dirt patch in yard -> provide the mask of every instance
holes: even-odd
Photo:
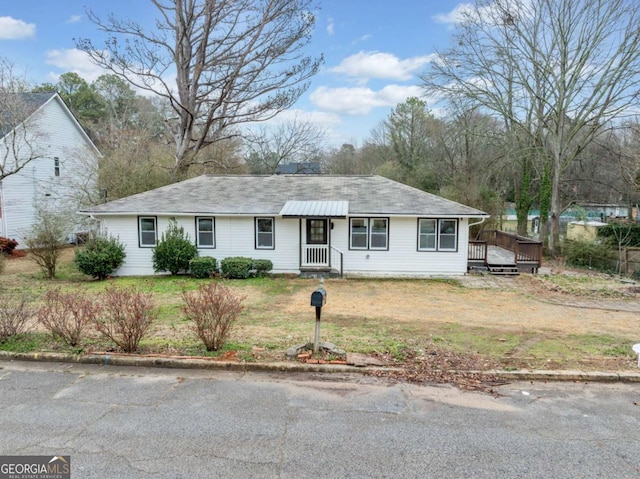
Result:
[[[529,275],[502,280],[500,288],[495,287],[493,277],[476,277],[474,286],[464,286],[470,282],[461,277],[459,288],[443,282],[372,280],[368,281],[326,280],[327,302],[322,314],[327,321],[346,319],[350,317],[370,319],[391,320],[407,324],[424,324],[426,333],[432,324],[463,323],[468,326],[488,327],[516,331],[526,328],[574,334],[618,334],[640,339],[640,295],[636,294],[631,298],[622,298],[624,287],[620,287],[614,279],[610,281],[610,291],[616,291],[621,297],[612,299],[603,292],[599,294],[592,291],[589,296],[559,291],[555,284]],[[288,304],[283,306],[286,312],[293,315],[309,315],[309,294],[307,289],[293,294]]]

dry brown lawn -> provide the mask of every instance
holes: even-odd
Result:
[[[377,354],[398,360],[409,355],[424,353],[436,344],[464,354],[478,354],[496,361],[503,367],[551,367],[613,370],[637,368],[630,346],[640,341],[640,285],[602,274],[557,268],[548,275],[523,275],[513,278],[469,275],[461,278],[425,280],[329,279],[323,284],[328,293],[327,303],[322,312],[323,340],[328,340],[347,350]],[[259,281],[231,281],[226,283],[246,297],[246,308],[230,341],[231,347],[245,350],[244,360],[280,360],[286,347],[308,341],[313,337],[314,312],[310,305],[310,294],[318,284],[317,280],[289,278]],[[190,340],[189,325],[179,317],[180,294],[172,279],[139,279],[140,284],[151,289],[166,311],[154,331],[155,338],[144,345],[145,352],[181,354]],[[35,283],[40,290],[48,284],[37,278],[37,268],[28,257],[7,259],[0,283],[5,289]],[[69,288],[97,284],[64,279],[55,283]],[[74,256],[70,248],[63,253],[62,263],[68,265]]]

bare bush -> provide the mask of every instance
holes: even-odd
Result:
[[[13,336],[26,332],[28,328],[28,323],[34,313],[27,296],[18,297],[7,294],[0,294],[0,342]]]
[[[81,341],[86,328],[96,317],[101,308],[89,298],[85,292],[76,291],[70,292],[62,292],[59,287],[47,291],[44,296],[42,305],[37,312],[37,319],[52,335],[56,339],[60,340],[70,346],[77,346]]]
[[[200,286],[196,292],[183,292],[184,303],[182,310],[186,318],[193,322],[193,329],[208,351],[216,351],[223,346],[232,328],[233,324],[243,309],[242,302],[246,296],[236,296],[232,290],[215,282]]]
[[[112,341],[125,352],[131,353],[136,351],[141,340],[146,334],[157,315],[152,295],[138,291],[135,287],[121,288],[112,286],[106,288],[102,296],[102,314],[95,322],[95,327],[101,334]]]

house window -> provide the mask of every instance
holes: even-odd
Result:
[[[441,219],[439,222],[439,250],[454,251],[457,249],[457,220],[448,220]]]
[[[200,217],[196,218],[197,242],[197,246],[203,248],[215,248],[215,223],[214,218],[210,217]]]
[[[418,224],[418,251],[457,251],[457,229],[458,221],[454,219],[419,219]]]
[[[350,221],[350,249],[368,249],[368,220],[365,218],[352,218]]]
[[[436,250],[436,228],[437,224],[435,219],[419,219],[419,244],[418,249],[422,251]]]
[[[256,218],[255,222],[256,236],[256,249],[274,249],[274,218]]]
[[[139,225],[139,247],[153,247],[156,245],[157,231],[157,221],[156,217],[138,217]]]
[[[58,157],[54,157],[54,175],[57,177],[61,176],[60,175],[60,161]]]
[[[387,249],[388,227],[388,219],[384,218],[372,218],[370,221],[370,249],[380,249],[385,250]]]
[[[350,249],[377,250],[388,250],[388,230],[389,222],[388,218],[351,218],[350,223]]]

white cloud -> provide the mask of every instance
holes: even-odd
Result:
[[[434,58],[436,55],[428,55],[401,60],[393,54],[373,51],[374,52],[366,52],[362,51],[354,55],[345,58],[338,66],[331,69],[332,72],[344,74],[350,77],[363,79],[364,80],[375,78],[401,80],[405,81],[411,79],[415,71],[420,69]]]
[[[65,23],[70,24],[79,23],[82,19],[82,15],[72,15],[67,19]]]
[[[362,115],[370,113],[372,109],[380,107],[394,107],[399,103],[403,102],[410,97],[419,97],[422,93],[421,87],[414,85],[410,86],[394,85],[388,85],[380,90],[376,91],[369,88],[361,87],[348,88],[350,87],[332,88],[322,86],[313,91],[310,96],[310,101],[320,109],[339,114],[358,115]]]
[[[334,24],[334,20],[331,18],[329,18],[328,24],[326,28],[327,34],[331,36],[334,34],[335,27]]]
[[[7,16],[2,16],[0,19],[0,40],[5,39],[11,40],[32,38],[35,37],[36,31],[36,25],[33,23],[27,23],[22,20],[15,19]]]
[[[101,75],[107,73],[105,70],[91,62],[88,55],[83,50],[75,49],[57,49],[46,51],[46,63],[54,66],[62,71],[59,73],[49,73],[52,80],[56,81],[61,73],[74,72],[90,83],[96,79]]]
[[[439,23],[452,24],[457,24],[463,21],[465,17],[471,13],[474,9],[473,4],[469,3],[462,3],[455,6],[453,10],[447,13],[439,14],[432,17],[435,21]]]
[[[489,3],[476,7],[471,3],[461,3],[448,13],[438,14],[432,17],[435,22],[447,24],[453,26],[459,24],[468,19],[489,23],[502,24],[505,11],[514,17],[527,16],[534,14],[530,0],[520,0],[513,2],[507,1],[501,4]]]

